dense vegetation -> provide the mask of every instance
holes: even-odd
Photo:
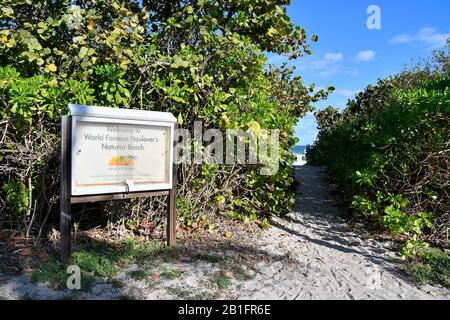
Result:
[[[179,169],[178,218],[190,230],[202,227],[216,228],[215,219],[221,215],[243,220],[258,220],[264,224],[268,215],[287,213],[294,203],[291,147],[295,144],[294,126],[298,118],[311,109],[310,103],[326,97],[327,92],[314,90],[314,86],[305,86],[300,77],[292,77],[292,69],[268,67],[264,52],[284,54],[294,59],[310,52],[305,30],[293,24],[286,14],[287,0],[215,0],[159,1],[113,0],[3,0],[0,5],[0,186],[0,223],[30,235],[39,235],[57,219],[59,202],[58,155],[60,117],[68,113],[67,104],[74,103],[173,112],[182,128],[192,128],[193,120],[202,120],[205,127],[235,128],[250,129],[259,132],[264,129],[280,129],[280,170],[273,176],[260,175],[258,166],[242,165],[237,166],[200,163],[181,165]],[[76,222],[83,226],[84,216],[91,222],[98,218],[106,217],[110,227],[125,227],[129,230],[147,235],[162,225],[163,199],[155,198],[96,206],[79,206]],[[107,215],[94,215],[101,208]]]
[[[412,261],[408,272],[418,284],[440,284],[446,287],[450,287],[450,253],[439,249],[432,248],[432,249],[425,250],[417,257]]]
[[[405,244],[402,251],[404,257],[414,255],[430,243],[449,248],[450,217],[450,147],[450,59],[447,51],[436,52],[433,60],[411,70],[406,70],[400,74],[381,80],[375,85],[370,85],[353,100],[349,101],[346,108],[342,112],[330,107],[315,114],[320,130],[318,139],[307,155],[309,162],[327,166],[338,183],[346,199],[351,205],[355,217],[387,230],[405,240]]]

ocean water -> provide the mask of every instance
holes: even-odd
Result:
[[[306,150],[307,146],[297,145],[292,148],[292,152],[295,154],[305,154],[306,152]]]

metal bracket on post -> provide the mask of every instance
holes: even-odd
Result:
[[[71,116],[63,116],[61,119],[61,142],[60,177],[60,235],[61,259],[63,263],[67,263],[69,261],[71,248],[71,225],[72,221],[71,202],[71,176],[70,172],[71,168],[71,155],[70,157],[71,149]]]
[[[176,191],[177,193],[176,186],[176,166],[177,165],[173,164],[173,186],[169,193],[167,207],[167,245],[172,246],[176,245]]]
[[[167,239],[167,246],[176,246],[176,210],[177,176],[177,167],[175,163],[173,163],[172,178],[172,189],[169,190],[169,193],[167,207],[167,231],[166,235]],[[176,141],[175,137],[176,137],[177,124],[175,124],[174,129],[174,133],[173,142],[175,146]],[[175,160],[175,154],[174,156],[174,162]]]

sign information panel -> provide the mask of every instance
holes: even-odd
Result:
[[[72,120],[72,163],[71,167],[72,195],[87,195],[172,189],[172,174],[173,146],[172,142],[174,123],[165,121],[141,120],[142,113],[133,115],[130,111],[127,118],[105,117],[104,111],[111,108],[100,108],[103,113],[92,117],[92,107],[89,108],[91,115],[81,116],[73,115]],[[157,119],[158,113],[152,115],[152,118]]]

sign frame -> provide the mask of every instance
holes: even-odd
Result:
[[[160,196],[167,196],[167,206],[166,241],[168,246],[174,246],[176,243],[176,202],[177,168],[174,161],[173,148],[176,141],[174,132],[177,128],[176,118],[169,113],[135,110],[122,109],[102,107],[93,107],[82,105],[69,105],[72,115],[64,116],[61,117],[61,142],[60,165],[60,253],[62,262],[66,263],[70,260],[71,244],[72,204],[116,200],[120,200],[143,197]],[[73,185],[72,181],[73,165],[72,161],[73,153],[72,147],[75,143],[73,133],[76,128],[76,123],[81,117],[95,119],[91,121],[103,122],[107,118],[113,123],[131,123],[141,124],[146,121],[146,125],[161,122],[170,128],[169,147],[168,145],[170,155],[169,166],[169,184],[158,186],[149,190],[144,190],[134,191],[127,188],[118,192],[112,192],[76,195],[72,191]],[[163,121],[157,121],[157,119],[163,119]]]
[[[173,141],[174,133],[174,122],[150,121],[136,120],[86,116],[72,116],[72,151],[71,157],[75,160],[77,151],[76,133],[78,122],[82,122],[103,123],[133,125],[164,127],[169,128],[169,136],[166,138],[168,142],[166,153],[167,151],[169,153],[168,166],[168,183],[152,183],[146,184],[140,188],[133,185],[129,186],[123,185],[104,187],[99,186],[92,190],[83,190],[77,187],[75,179],[74,180],[76,170],[75,161],[72,161],[71,166],[71,170],[72,184],[71,188],[72,196],[76,196],[100,194],[106,194],[130,192],[143,192],[155,190],[167,190],[172,188],[172,172],[173,168],[169,165],[173,162],[173,145],[170,145],[170,141]]]

